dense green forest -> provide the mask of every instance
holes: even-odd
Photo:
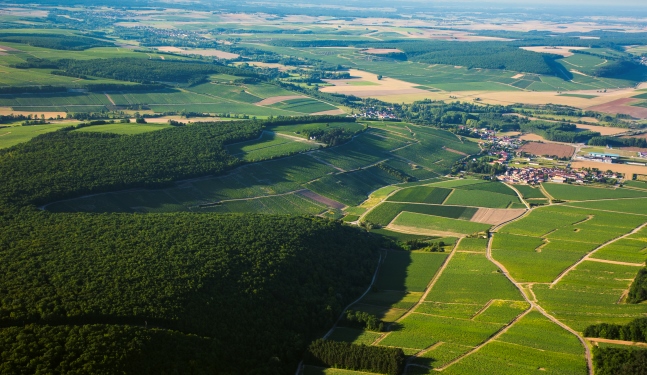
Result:
[[[174,181],[210,174],[217,174],[242,162],[238,159],[228,154],[224,146],[231,143],[258,138],[265,125],[282,125],[315,122],[356,121],[350,118],[327,116],[280,118],[264,121],[216,122],[177,127],[135,135],[119,135],[107,133],[74,132],[72,127],[41,135],[28,142],[0,151],[0,174],[4,178],[0,188],[0,204],[15,206],[30,204],[44,204],[56,200],[92,193],[139,187],[159,187]],[[339,142],[347,136],[338,134],[326,139],[331,142]]]
[[[647,350],[625,349],[605,347],[603,348],[593,347],[593,358],[596,375],[647,375]]]
[[[627,302],[636,304],[647,300],[647,268],[644,268],[639,271],[630,288],[629,292],[627,296]]]
[[[328,341],[320,339],[310,344],[305,356],[304,362],[311,365],[340,368],[344,369],[366,371],[389,375],[398,375],[402,373],[405,363],[405,357],[402,349],[375,346],[357,345],[345,342]]]
[[[103,47],[114,46],[113,43],[92,38],[76,35],[46,34],[11,33],[0,33],[0,41],[5,42],[20,43],[38,47],[62,50],[70,50],[77,51],[84,50],[95,47]]]
[[[43,204],[59,199],[91,193],[128,188],[150,186],[161,186],[172,181],[220,172],[238,164],[239,160],[229,155],[223,145],[259,137],[263,125],[259,121],[226,123],[205,123],[199,125],[166,129],[160,131],[129,136],[104,133],[61,131],[41,135],[28,142],[0,151],[0,175],[4,177],[0,188],[0,200],[8,205]]]
[[[51,371],[58,361],[79,373],[86,366],[104,366],[104,373],[114,373],[123,368],[127,374],[157,373],[159,357],[179,358],[179,363],[207,363],[200,373],[216,368],[219,374],[261,374],[286,373],[293,369],[312,336],[332,324],[344,305],[361,293],[369,282],[377,262],[377,248],[367,233],[332,221],[317,218],[199,214],[138,215],[120,214],[53,214],[28,210],[3,219],[3,233],[0,237],[0,326],[16,328],[0,329],[4,367],[41,366],[43,371]],[[16,335],[28,343],[28,349],[12,341]],[[69,327],[24,327],[26,323]],[[103,353],[107,358],[95,358],[102,347],[112,348]],[[103,325],[84,329],[71,327],[88,324]],[[138,367],[128,368],[130,361],[144,361]],[[35,357],[24,358],[24,350],[32,350]],[[184,344],[188,347],[178,353],[174,348]],[[61,349],[61,341],[73,344]],[[162,351],[149,357],[144,354]],[[146,332],[143,328],[160,329]]]
[[[405,54],[393,54],[391,58],[402,59],[407,59],[412,61],[430,64],[442,64],[460,66],[464,66],[468,68],[501,69],[540,74],[555,74],[554,65],[554,60],[561,56],[548,54],[540,54],[520,49],[516,46],[509,45],[498,42],[483,42],[461,43],[446,41],[408,40],[397,40],[368,42],[364,40],[357,40],[346,39],[342,40],[274,40],[271,44],[275,46],[300,48],[311,47],[347,47],[351,46],[359,48],[392,48],[401,50]]]
[[[194,61],[184,61],[154,60],[134,58],[113,58],[109,59],[79,60],[65,59],[55,61],[40,59],[33,59],[15,65],[16,68],[29,69],[27,68],[60,69],[53,74],[81,77],[93,76],[140,83],[163,82],[198,83],[207,79],[207,75],[214,74],[227,74],[244,77],[258,77],[253,71],[224,66],[216,63],[206,63]]]

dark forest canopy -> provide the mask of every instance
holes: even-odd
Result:
[[[0,244],[0,326],[9,327],[0,330],[1,369],[27,368],[45,371],[86,372],[85,366],[95,369],[92,373],[158,374],[162,363],[176,363],[165,373],[186,373],[195,365],[197,373],[240,374],[284,374],[292,372],[309,341],[334,321],[343,307],[367,287],[377,263],[377,248],[368,233],[326,219],[253,215],[181,214],[52,214],[27,210],[4,220]]]
[[[239,164],[241,160],[229,155],[224,146],[228,144],[258,138],[265,125],[293,124],[315,122],[355,121],[349,118],[329,116],[315,116],[314,117],[280,118],[264,121],[218,122],[171,128],[137,135],[119,135],[106,133],[74,132],[72,127],[55,132],[41,135],[28,142],[0,151],[0,174],[4,182],[0,185],[0,205],[20,206],[31,204],[44,204],[56,200],[87,194],[139,187],[160,187],[177,180],[219,173]]]
[[[616,348],[605,348],[593,347],[593,359],[596,375],[647,375],[647,350],[624,349]]]
[[[252,71],[248,71],[232,67],[223,66],[216,63],[206,63],[194,61],[178,61],[154,60],[135,58],[115,58],[111,59],[77,60],[67,59],[54,61],[50,60],[34,59],[15,65],[16,68],[30,69],[28,68],[58,69],[54,74],[64,75],[76,77],[83,77],[92,76],[139,83],[164,82],[197,83],[206,80],[207,75],[216,74],[227,74],[245,77],[259,77]]]
[[[187,127],[178,127],[139,135],[127,136],[113,134],[60,131],[41,135],[28,142],[0,151],[0,175],[4,177],[0,188],[0,200],[9,205],[40,204],[59,199],[91,193],[135,187],[160,186],[175,180],[219,172],[238,164],[239,160],[229,155],[224,148],[225,144],[259,137],[262,127],[260,122],[250,121],[229,123],[211,123]]]
[[[555,74],[554,65],[554,60],[560,56],[548,54],[541,54],[520,49],[516,46],[512,46],[498,42],[482,42],[462,43],[447,41],[408,40],[399,40],[368,42],[364,40],[311,40],[307,41],[277,40],[272,42],[272,45],[287,47],[345,47],[352,46],[360,48],[396,48],[402,50],[406,55],[406,59],[417,62],[432,64],[442,64],[458,66],[464,66],[468,68],[499,69],[541,74]]]
[[[77,51],[84,50],[95,47],[105,47],[114,46],[113,43],[96,39],[78,35],[44,34],[10,33],[0,33],[0,41],[5,42],[20,43],[38,47],[62,50],[70,50]]]

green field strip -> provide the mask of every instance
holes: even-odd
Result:
[[[369,194],[382,187],[398,182],[399,181],[378,167],[372,167],[356,171],[329,175],[308,183],[304,186],[313,191],[321,195],[338,201],[350,206],[357,205],[361,203],[368,198]]]
[[[520,282],[551,282],[565,270],[597,247],[597,244],[593,244],[569,241],[545,240],[538,238],[497,233],[494,237],[492,255],[495,259],[503,264],[514,279]]]
[[[375,375],[375,373],[356,371],[332,368],[325,368],[307,365],[303,369],[303,375]]]
[[[152,131],[156,131],[166,129],[172,126],[168,124],[159,124],[151,123],[147,124],[115,123],[116,124],[96,125],[82,128],[73,131],[80,132],[89,132],[108,133],[126,135],[131,135],[140,134]]]
[[[502,274],[496,271],[499,269],[482,254],[462,253],[458,252],[453,257],[424,301],[430,302],[452,304],[474,304],[482,306],[494,299],[517,301],[522,301],[523,298],[518,289]],[[462,316],[469,319],[474,312]]]
[[[558,184],[544,183],[543,186],[546,190],[554,199],[570,201],[581,201],[603,199],[634,198],[643,197],[647,197],[647,192],[643,192],[635,190],[625,189],[620,188],[616,189],[606,188],[599,188],[580,186],[565,184]]]
[[[448,218],[404,211],[399,214],[391,223],[391,225],[420,229],[425,231],[455,233],[467,235],[486,231],[492,226],[488,224],[475,223],[468,221]]]
[[[601,201],[579,202],[573,202],[568,204],[568,206],[584,208],[603,211],[622,212],[631,214],[647,216],[647,199],[643,198],[626,198],[628,199],[605,200]]]
[[[519,375],[543,373],[564,375],[571,374],[589,374],[584,356],[584,349],[577,338],[552,322],[538,312],[533,311],[526,315],[494,341],[488,343],[484,347],[444,369],[443,373],[459,375],[499,374],[510,375]]]
[[[522,195],[524,199],[542,199],[546,198],[543,194],[540,189],[531,187],[532,186],[526,185],[515,185],[514,188],[518,190]]]
[[[407,188],[399,191],[387,198],[387,201],[391,201],[403,203],[419,203],[442,204],[452,191],[449,189],[421,186],[417,187]]]
[[[231,155],[248,162],[260,161],[282,156],[303,152],[322,147],[321,145],[313,142],[302,141],[297,141],[293,139],[278,135],[275,133],[265,131],[258,140],[249,141],[227,146],[227,150]]]
[[[495,193],[517,197],[517,193],[512,189],[504,184],[499,182],[486,182],[486,183],[471,185],[466,185],[457,187],[457,189],[463,190],[474,191],[482,191],[486,192]]]
[[[446,205],[452,205],[478,207],[499,208],[507,208],[513,203],[521,203],[516,195],[503,194],[482,190],[475,189],[471,190],[465,190],[458,188],[452,193],[444,203]],[[515,193],[511,190],[512,193]]]
[[[370,345],[382,335],[381,333],[364,330],[360,330],[352,328],[346,327],[336,327],[328,338],[329,340],[336,341],[348,342],[358,344]]]
[[[437,317],[413,313],[402,320],[398,322],[398,327],[396,331],[392,331],[381,340],[378,345],[383,346],[390,346],[412,348],[422,350],[438,342],[448,342],[468,346],[474,346],[486,340],[497,331],[502,328],[501,324],[477,322],[448,318],[440,319]]]
[[[477,212],[476,208],[452,206],[447,206],[424,204],[415,204],[384,202],[374,208],[364,216],[364,220],[372,222],[384,226],[390,224],[400,213],[405,211],[410,212],[437,216],[456,219],[463,218],[470,218]]]
[[[448,255],[445,253],[429,253],[396,251],[389,251],[381,267],[376,284],[377,290],[393,290],[402,291],[423,292],[437,271],[445,261]]]
[[[582,262],[555,285],[536,284],[533,290],[541,306],[550,314],[572,328],[581,332],[589,325],[603,323],[625,324],[639,316],[645,313],[645,305],[620,304],[619,302],[638,272],[636,267],[605,263],[593,262]]]
[[[26,142],[39,135],[59,130],[60,129],[68,126],[71,124],[49,124],[47,125],[14,126],[13,126],[0,129],[0,149],[7,148],[18,144]]]

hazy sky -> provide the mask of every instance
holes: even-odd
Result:
[[[489,3],[496,4],[502,4],[502,3],[514,5],[521,7],[529,6],[530,7],[537,6],[542,7],[547,4],[568,5],[581,5],[585,7],[593,5],[598,6],[604,6],[625,7],[638,6],[643,7],[647,6],[647,0],[520,0],[453,0],[449,1],[441,0],[437,3],[450,2],[454,2],[472,3],[485,4]]]

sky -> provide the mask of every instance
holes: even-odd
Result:
[[[599,6],[628,7],[647,7],[647,0],[538,0],[459,0],[436,0],[435,2],[439,3],[448,2],[455,3],[459,2],[463,3],[494,4],[506,4],[515,5],[518,7],[533,7],[535,6],[544,7],[548,4],[564,5]],[[432,3],[435,1],[424,1],[427,3]]]

